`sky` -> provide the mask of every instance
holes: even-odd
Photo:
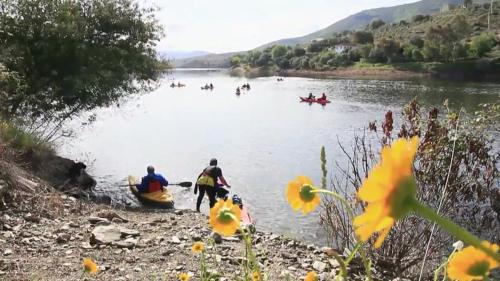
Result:
[[[343,18],[366,9],[391,6],[414,2],[417,0],[248,0],[244,1],[240,0],[143,0],[144,5],[154,5],[160,8],[158,18],[165,28],[166,37],[159,43],[159,51],[188,51],[201,50],[216,53],[249,50],[269,42],[280,39],[305,35],[326,27]]]

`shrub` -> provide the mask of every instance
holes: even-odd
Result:
[[[422,48],[424,45],[424,40],[419,36],[412,36],[410,40],[410,44],[411,44],[417,47],[418,48]]]
[[[413,49],[411,58],[415,61],[420,62],[424,60],[424,57],[421,51],[417,49]]]
[[[374,37],[372,33],[371,32],[363,31],[357,31],[353,33],[351,37],[351,42],[355,44],[372,44],[374,40]]]
[[[495,195],[495,181],[499,175],[495,164],[497,156],[492,154],[492,142],[487,133],[498,119],[500,109],[498,105],[487,107],[485,111],[478,112],[469,118],[448,109],[444,117],[440,117],[438,108],[431,109],[425,119],[417,102],[413,101],[403,109],[403,121],[398,133],[393,130],[394,123],[392,112],[388,112],[375,140],[383,145],[390,144],[395,137],[407,138],[420,135],[421,141],[414,166],[414,172],[418,188],[418,200],[435,209],[441,204],[440,214],[469,229],[468,230],[484,239],[495,241],[495,236],[500,230],[500,225],[489,197]],[[369,253],[379,270],[386,270],[395,277],[406,277],[414,280],[418,275],[422,260],[426,252],[426,246],[430,236],[430,224],[415,216],[409,216],[396,224],[380,249]],[[332,179],[330,188],[351,202],[357,202],[355,194],[376,160],[373,144],[369,142],[367,136],[355,136],[352,149],[348,150],[341,145],[342,152],[349,158],[349,168],[340,168],[339,176]],[[321,221],[333,245],[341,249],[352,249],[356,243],[352,235],[353,230],[344,207],[332,200],[323,203]],[[427,257],[428,265],[424,270],[426,277],[441,263],[442,256],[448,256],[450,246],[454,239],[444,231],[438,230],[434,234]],[[377,131],[376,122],[369,125],[370,130]],[[440,203],[445,185],[446,193]],[[363,207],[353,203],[353,206]]]
[[[371,21],[370,25],[369,25],[372,30],[374,30],[379,28],[385,25],[386,24],[383,20],[379,19],[375,19]]]
[[[490,34],[485,34],[487,33],[479,35],[473,38],[470,44],[470,52],[472,56],[477,57],[481,57],[483,56],[493,48],[495,44],[495,40],[493,36]]]

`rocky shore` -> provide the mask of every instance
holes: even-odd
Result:
[[[73,191],[80,184],[77,180],[72,188],[56,189],[53,184],[35,175],[32,164],[21,164],[0,159],[1,182],[0,213],[0,280],[176,280],[179,273],[188,273],[192,280],[199,280],[200,257],[190,251],[194,242],[201,241],[205,243],[208,269],[213,275],[218,276],[216,280],[239,280],[243,269],[241,265],[245,260],[245,246],[240,236],[224,238],[214,234],[209,227],[206,215],[187,210],[155,210],[147,209],[125,210],[93,202]],[[279,235],[257,231],[252,236],[254,249],[266,280],[302,280],[308,271],[316,271],[322,280],[333,280],[339,272],[339,266],[333,254],[343,254],[335,249],[310,245]],[[359,261],[355,259],[349,266],[349,280],[364,280],[364,271]],[[84,273],[82,262],[87,257],[95,261],[100,271],[94,276]],[[42,165],[47,179],[51,173],[46,165]],[[374,270],[375,275],[385,275]],[[374,280],[386,280],[382,276]]]

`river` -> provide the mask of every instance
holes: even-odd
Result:
[[[424,107],[442,104],[447,98],[452,109],[463,107],[468,112],[474,111],[480,103],[499,101],[500,85],[488,83],[462,83],[425,80],[405,81],[338,79],[333,80],[289,77],[278,83],[276,77],[246,78],[229,76],[222,70],[176,70],[165,77],[160,87],[150,93],[139,96],[117,106],[95,111],[97,120],[88,126],[81,126],[82,119],[73,121],[70,125],[77,133],[72,139],[61,144],[58,151],[62,155],[89,163],[89,172],[98,178],[97,190],[112,196],[114,203],[127,205],[135,200],[126,188],[117,186],[124,183],[127,175],[143,176],[147,166],[152,165],[170,181],[194,180],[212,157],[217,157],[225,177],[232,186],[232,191],[241,197],[257,221],[257,227],[262,230],[271,231],[312,242],[324,243],[324,235],[314,214],[306,216],[293,212],[286,201],[285,192],[288,181],[299,175],[309,175],[318,185],[320,181],[320,147],[325,145],[330,175],[335,172],[332,162],[346,163],[337,143],[339,141],[348,146],[356,133],[361,133],[371,120],[381,120],[387,110],[393,110],[397,119],[404,104],[416,97]],[[195,198],[194,193],[172,186],[177,208],[194,208]],[[299,102],[299,96],[306,96],[310,91],[318,96],[325,92],[332,103],[324,106]],[[245,83],[251,84],[251,90],[235,96],[236,87]],[[199,90],[205,83],[213,83],[216,88],[211,91]],[[170,88],[172,81],[187,84],[182,88]],[[204,212],[208,211],[208,199],[204,200]]]

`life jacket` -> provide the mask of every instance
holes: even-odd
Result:
[[[150,193],[160,191],[162,190],[162,187],[159,181],[154,179],[151,179],[150,177],[148,184],[148,191],[146,192]]]
[[[213,177],[210,173],[212,171],[211,168],[217,168],[214,166],[209,166],[203,170],[202,175],[198,178],[197,183],[197,185],[202,185],[206,186],[215,187],[216,182],[215,181]]]

